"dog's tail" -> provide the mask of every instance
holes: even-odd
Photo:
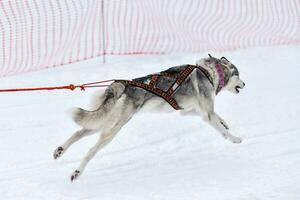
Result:
[[[87,129],[96,130],[101,128],[101,123],[103,120],[112,109],[114,107],[115,103],[120,97],[123,93],[125,89],[125,87],[122,83],[116,82],[114,82],[108,87],[103,95],[103,101],[102,103],[96,110],[92,111],[88,111],[81,108],[74,108],[71,112],[73,120],[79,125]]]

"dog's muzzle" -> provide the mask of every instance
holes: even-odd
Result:
[[[246,83],[242,82],[243,86],[242,87],[240,86],[236,86],[235,89],[238,94],[242,88],[243,89],[245,86],[245,84]]]

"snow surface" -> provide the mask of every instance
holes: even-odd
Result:
[[[132,199],[180,200],[184,199],[227,200],[300,200],[300,126],[299,121],[300,83],[299,79],[300,69],[300,46],[259,48],[223,53],[212,53],[216,56],[225,56],[237,66],[246,85],[239,95],[224,92],[217,97],[216,110],[229,124],[234,135],[242,137],[244,141],[240,144],[233,144],[225,140],[212,128],[198,117],[180,117],[177,113],[169,114],[138,114],[123,128],[112,142],[96,155],[88,165],[83,175],[72,184],[69,179],[72,172],[76,169],[84,155],[97,139],[96,135],[84,139],[75,144],[58,160],[54,161],[52,157],[53,150],[62,143],[78,128],[65,111],[75,106],[87,108],[91,95],[96,89],[90,89],[86,92],[74,91],[31,92],[27,93],[1,93],[0,148],[0,199],[56,200],[81,199],[123,200]],[[102,64],[101,58],[67,66],[0,79],[0,88],[65,85],[72,83],[77,84],[114,78],[122,78],[129,79],[165,69],[171,66],[188,63],[194,63],[196,59],[206,56],[206,54],[188,55],[142,56],[126,57],[117,56],[109,57],[106,65]]]

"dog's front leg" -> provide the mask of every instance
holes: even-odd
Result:
[[[229,130],[229,126],[228,125],[224,120],[225,119],[223,119],[216,113],[215,113],[219,119],[219,120],[224,127],[228,130]]]
[[[238,137],[231,135],[228,131],[228,127],[224,120],[221,121],[219,116],[214,112],[208,114],[208,122],[216,129],[220,132],[225,139],[229,139],[231,142],[236,143],[241,143],[242,141],[242,139]]]

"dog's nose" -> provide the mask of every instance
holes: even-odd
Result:
[[[243,81],[243,87],[245,87],[245,83]]]

